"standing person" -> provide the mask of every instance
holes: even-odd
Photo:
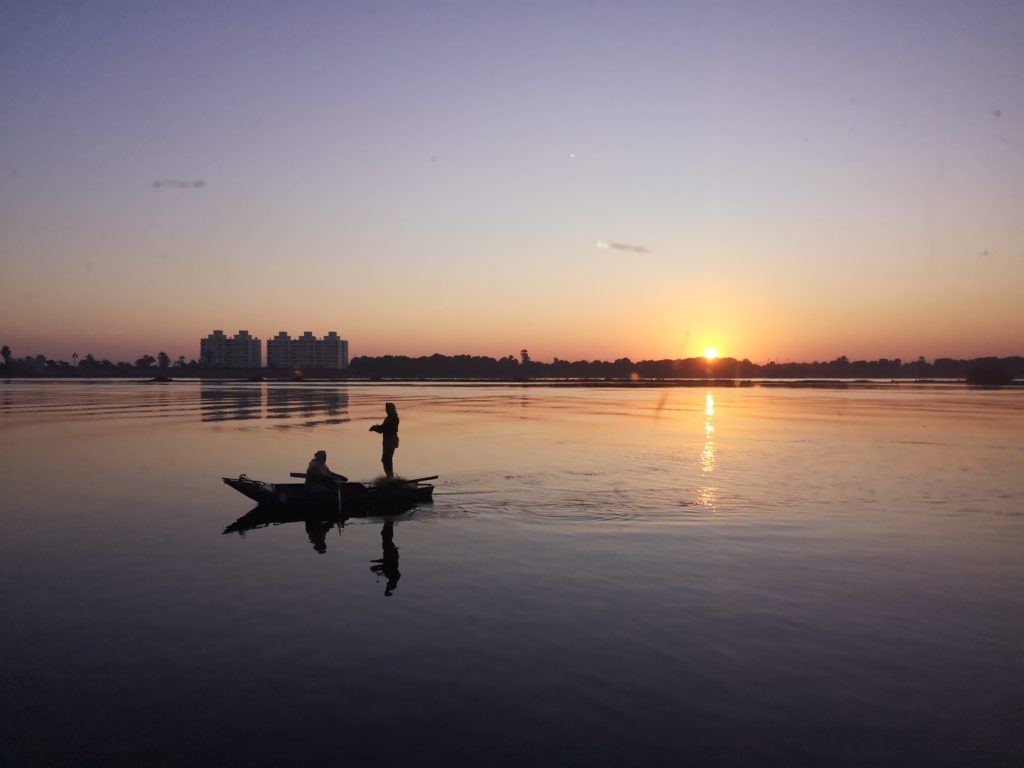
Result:
[[[369,430],[382,434],[382,463],[386,477],[391,480],[394,476],[393,463],[393,455],[399,444],[398,430],[399,426],[399,419],[395,405],[390,402],[386,402],[386,418],[382,423],[371,426]]]

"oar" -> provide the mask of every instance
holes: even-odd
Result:
[[[392,488],[403,485],[413,483],[436,479],[440,476],[434,475],[436,476],[430,476],[417,478],[395,482],[388,485],[387,488]],[[304,478],[306,477],[305,473],[291,472],[289,476],[297,478]]]
[[[294,472],[290,472],[289,475],[294,478],[306,478],[306,473]],[[343,482],[348,482],[348,478],[342,475],[339,475]]]

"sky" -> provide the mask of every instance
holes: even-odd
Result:
[[[535,360],[692,357],[713,345],[723,355],[763,362],[1024,354],[1024,6],[1020,1],[695,2],[130,2],[4,2],[0,22],[0,338],[15,354],[132,360],[144,354],[197,357],[199,339],[215,329],[258,335],[340,332],[353,355],[518,354],[524,347]]]

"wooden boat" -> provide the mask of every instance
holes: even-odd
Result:
[[[353,482],[340,483],[336,488],[322,487],[307,488],[304,482],[268,483],[250,478],[243,474],[236,478],[222,478],[224,483],[263,506],[302,508],[326,508],[380,511],[386,513],[389,508],[409,508],[411,504],[431,502],[434,486],[423,481],[436,479],[437,476],[387,482],[378,485]]]

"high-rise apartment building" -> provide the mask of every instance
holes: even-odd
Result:
[[[325,368],[338,369],[347,367],[349,362],[348,341],[340,338],[336,331],[331,331],[322,339],[318,342],[317,355],[318,367]]]
[[[231,338],[227,337],[222,330],[215,330],[207,337],[200,340],[200,365],[209,368],[258,368],[262,365],[261,340],[250,335],[247,330],[241,330]]]
[[[282,331],[267,341],[267,367],[279,369],[341,369],[347,367],[349,362],[348,341],[340,338],[334,330],[321,339],[316,338],[310,330],[305,332],[299,337],[293,340],[286,332]]]
[[[282,331],[274,337],[267,340],[267,367],[277,369],[294,368],[295,365],[291,349],[292,341],[288,334]]]

